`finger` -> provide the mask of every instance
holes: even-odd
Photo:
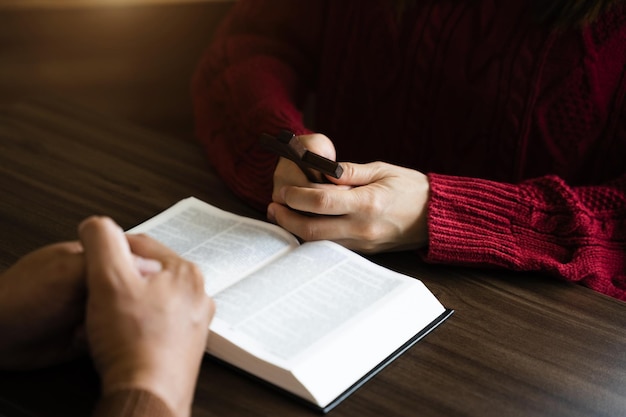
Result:
[[[128,242],[121,228],[110,218],[93,216],[82,222],[79,227],[79,236],[85,251],[87,265],[88,281],[89,285],[98,285],[123,280],[126,274],[137,272]]]
[[[287,206],[295,210],[322,215],[329,215],[333,216],[349,214],[360,209],[366,192],[362,189],[358,189],[326,188],[322,189],[299,187],[284,187],[281,191],[282,199]]]
[[[40,264],[46,268],[52,276],[59,278],[56,282],[58,284],[62,283],[71,289],[65,294],[71,294],[75,291],[82,291],[85,286],[85,270],[86,266],[84,252],[82,245],[77,241],[54,244],[48,247],[51,250],[50,255],[52,257],[43,258]]]
[[[208,309],[208,323],[210,323],[213,319],[215,315],[216,309],[216,305],[214,299],[210,297],[207,294],[206,299],[207,297]]]
[[[85,264],[84,265],[83,249],[82,245],[77,241],[56,243],[40,248],[24,256],[15,263],[15,267],[22,267],[30,269],[34,266],[38,266],[40,270],[44,270],[49,271],[48,275],[65,278],[73,281],[80,278],[82,280]]]
[[[272,214],[275,222],[285,229],[306,241],[321,240],[331,240],[335,241],[348,237],[349,229],[348,231],[349,223],[341,216],[309,216],[298,213],[288,207],[274,203],[272,203],[268,209]]]
[[[306,186],[308,182],[304,174],[295,163],[285,158],[281,157],[276,168],[273,179],[274,183],[272,195],[272,200],[281,204],[285,203],[281,200],[280,189],[284,186],[289,185]]]
[[[298,136],[299,141],[310,151],[322,156],[331,160],[335,160],[336,156],[336,150],[334,145],[332,141],[327,136],[317,133],[312,134],[307,134]]]
[[[340,166],[344,169],[341,177],[337,179],[330,177],[329,178],[334,184],[338,184],[354,186],[361,186],[373,183],[383,178],[387,175],[387,170],[388,164],[381,162],[374,162],[366,164],[358,164],[347,162],[342,162]]]
[[[179,258],[179,255],[174,251],[165,245],[153,238],[145,234],[128,234],[126,237],[131,249],[134,254],[143,258],[156,260],[161,262],[171,258]]]
[[[83,254],[83,247],[79,241],[66,241],[62,242],[55,243],[50,245],[50,247],[63,253],[74,254]]]
[[[158,273],[162,271],[163,267],[162,263],[157,260],[153,259],[145,258],[140,256],[134,255],[133,258],[134,264],[136,268],[142,276],[146,276]]]

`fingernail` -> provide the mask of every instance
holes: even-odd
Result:
[[[78,226],[78,231],[80,235],[88,224],[96,223],[105,224],[108,222],[113,225],[117,229],[119,229],[122,233],[123,231],[120,226],[116,223],[110,218],[106,216],[92,215],[81,222]]]
[[[267,212],[267,216],[268,220],[272,222],[272,223],[276,223],[275,212],[274,206],[270,204],[268,207]]]

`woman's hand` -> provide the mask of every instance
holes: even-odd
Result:
[[[148,390],[163,399],[176,415],[185,416],[189,414],[199,368],[206,344],[208,329],[214,310],[213,301],[205,294],[203,277],[195,265],[181,258],[169,249],[147,236],[125,236],[120,228],[109,218],[91,218],[80,224],[79,233],[85,250],[88,294],[86,317],[86,333],[92,357],[102,378],[103,396],[120,389],[135,388]],[[134,254],[140,257],[140,268]]]
[[[429,197],[429,184],[427,176],[417,171],[380,162],[365,164],[341,163],[344,173],[340,179],[329,178],[335,185],[312,186],[300,180],[290,184],[287,180],[275,185],[274,202],[268,206],[268,218],[304,240],[331,240],[357,251],[368,253],[416,248],[426,245],[428,240],[427,221],[427,205]],[[315,214],[308,215],[301,212]]]
[[[337,188],[338,185],[328,184],[326,180],[321,173],[318,173],[320,183],[313,183],[309,181],[298,165],[286,158],[281,157],[274,172],[273,183],[274,185],[272,198],[274,202],[283,203],[280,191],[286,186],[296,186],[316,188],[318,189]],[[299,141],[310,151],[318,154],[332,160],[335,160],[336,154],[334,146],[328,137],[321,134],[312,134],[308,135],[302,135],[298,136]]]

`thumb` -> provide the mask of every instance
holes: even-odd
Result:
[[[134,265],[134,259],[127,240],[121,228],[111,219],[107,217],[98,217],[94,216],[87,219],[79,225],[79,236],[84,249],[87,267],[87,282],[90,287],[108,286],[124,279],[125,274],[132,273],[138,273]]]
[[[380,162],[374,162],[366,164],[359,164],[347,162],[342,162],[341,165],[343,172],[340,178],[338,179],[327,176],[330,181],[338,185],[348,185],[353,187],[366,185],[377,181],[384,177],[386,172],[385,168],[387,164]]]

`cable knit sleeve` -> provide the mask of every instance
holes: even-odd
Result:
[[[210,162],[221,177],[239,197],[262,210],[271,200],[272,178],[277,158],[258,146],[258,138],[261,132],[276,133],[285,127],[297,134],[310,133],[303,125],[301,109],[313,82],[316,65],[311,61],[316,54],[315,41],[320,31],[323,2],[272,1],[271,5],[261,0],[247,1],[243,0],[235,3],[231,11],[222,24],[196,70],[192,85],[196,126],[196,135],[205,148]]]
[[[431,174],[431,199],[429,207],[429,223],[430,243],[427,255],[427,261],[470,265],[503,267],[521,271],[546,271],[570,281],[574,281],[611,296],[626,300],[626,175],[612,182],[598,186],[570,187],[557,177],[548,176],[513,185],[477,179]]]
[[[137,389],[126,389],[116,391],[100,399],[91,417],[173,417],[175,416],[165,403],[157,396],[148,391]]]

